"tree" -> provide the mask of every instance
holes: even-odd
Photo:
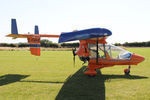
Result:
[[[44,40],[41,40],[41,47],[49,47],[58,48],[59,46],[59,44],[55,43],[51,43],[53,42],[46,39],[42,39]]]

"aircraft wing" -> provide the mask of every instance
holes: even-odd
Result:
[[[92,29],[88,29],[77,31],[63,33],[61,34],[59,39],[59,43],[71,41],[78,40],[90,39],[102,37],[106,37],[112,35],[112,32],[110,30],[103,28],[90,28]]]

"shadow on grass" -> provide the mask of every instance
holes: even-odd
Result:
[[[68,78],[59,92],[55,99],[56,100],[105,100],[105,86],[104,82],[109,80],[112,79],[118,79],[122,78],[127,79],[142,79],[147,78],[149,77],[138,76],[132,75],[134,76],[117,75],[102,75],[100,71],[101,70],[97,70],[98,74],[94,77],[89,77],[83,74],[83,68],[84,70],[86,66],[84,66],[73,75],[68,77]]]
[[[29,75],[25,75],[13,74],[9,74],[1,76],[0,77],[0,86],[5,85],[19,81],[22,79],[27,78],[25,77],[29,77]]]
[[[26,80],[28,81],[24,80],[22,81],[18,81],[21,82],[26,82],[39,83],[50,83],[61,84],[65,82],[58,82],[46,81],[30,81]]]

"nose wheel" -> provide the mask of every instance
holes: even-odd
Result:
[[[129,67],[125,69],[124,70],[124,74],[126,75],[130,75],[130,70],[131,66],[129,64]]]

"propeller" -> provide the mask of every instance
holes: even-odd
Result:
[[[75,60],[76,52],[75,54],[76,48],[74,48],[75,49],[72,49],[73,56],[74,68],[75,66]]]

